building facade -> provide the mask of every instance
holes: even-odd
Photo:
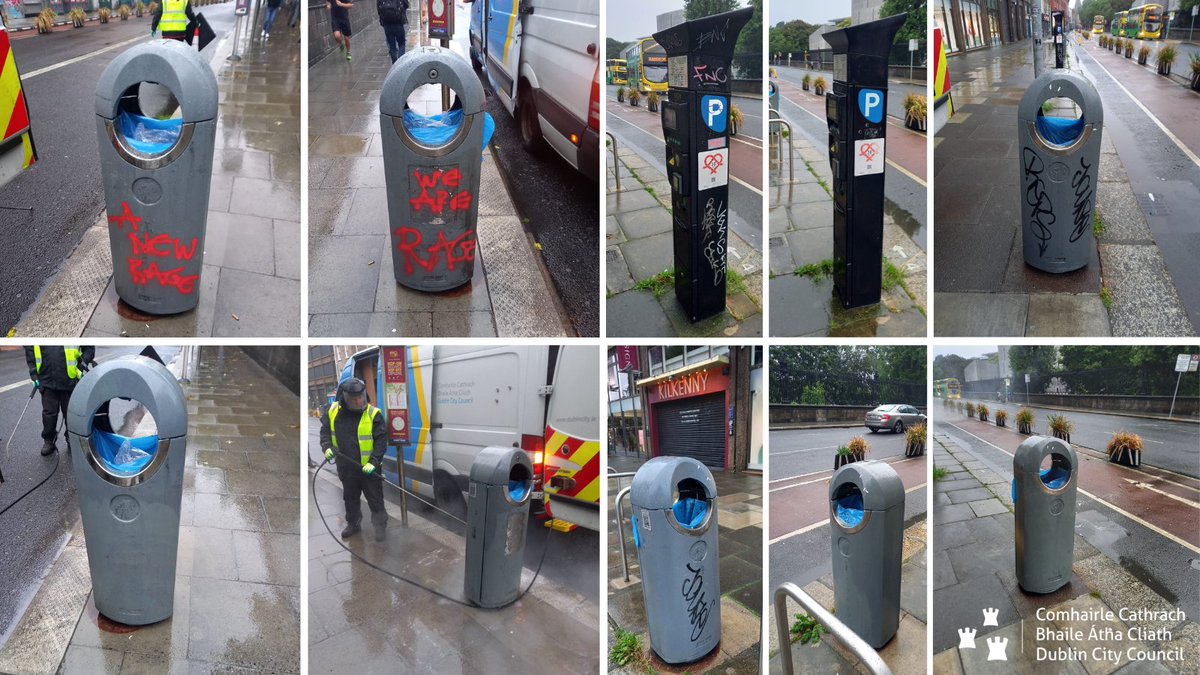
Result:
[[[948,55],[1023,40],[1030,37],[1033,32],[1033,4],[1028,0],[931,0],[930,8],[933,18],[934,26],[942,29]],[[1049,34],[1049,20],[1051,11],[1067,11],[1067,0],[1045,0],[1043,4],[1043,26],[1048,40]]]
[[[313,345],[308,348],[308,368],[309,372],[308,389],[309,409],[318,410],[327,404],[328,398],[336,393],[338,377],[347,360],[354,354],[368,347],[366,346],[326,345]]]
[[[669,455],[694,457],[713,469],[736,472],[745,470],[762,471],[763,463],[762,347],[686,346],[610,347],[608,355],[609,415],[609,451],[636,452],[649,458]]]

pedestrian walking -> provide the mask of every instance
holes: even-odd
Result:
[[[348,11],[353,7],[353,2],[343,2],[343,0],[327,0],[326,5],[330,12],[332,32],[333,38],[338,44],[347,61],[352,60],[351,49],[351,42],[352,28]]]
[[[261,37],[265,38],[269,37],[271,28],[279,9],[282,4],[282,0],[267,0],[267,6],[264,20],[262,28]]]
[[[408,0],[377,0],[377,11],[380,23],[382,27],[392,64],[394,63],[404,54],[406,45],[406,35],[405,26],[408,7]]]
[[[152,37],[160,27],[162,29],[162,38],[183,41],[187,39],[187,27],[195,19],[190,0],[165,0],[157,4],[152,20],[151,31]]]
[[[24,348],[31,381],[41,394],[43,428],[41,436],[44,442],[40,452],[43,457],[56,452],[56,435],[59,412],[65,418],[70,396],[82,374],[94,360],[95,348],[91,346],[32,346]]]
[[[300,0],[291,0],[290,5],[290,10],[289,27],[294,28],[298,25],[300,14]]]
[[[388,435],[386,422],[380,409],[367,402],[365,382],[357,378],[350,378],[339,386],[337,399],[322,416],[320,438],[325,458],[336,463],[337,472],[343,486],[343,495],[347,525],[341,534],[344,539],[359,533],[362,516],[361,497],[365,497],[369,507],[377,541],[385,540],[388,517],[385,509],[382,476],[379,469],[387,446]]]

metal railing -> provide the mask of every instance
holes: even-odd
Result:
[[[617,141],[611,132],[605,132],[611,142],[613,161],[613,166],[615,181],[616,191],[620,193],[620,168],[617,156]]]
[[[787,127],[788,154],[789,172],[789,182],[794,182],[794,159],[793,130],[791,124],[786,120],[779,116],[779,112],[774,109],[769,109],[769,124],[779,123]],[[782,153],[782,132],[777,140],[778,147],[776,153]]]
[[[779,586],[774,593],[775,616],[780,645],[780,657],[784,675],[793,675],[794,669],[791,650],[790,631],[786,601],[789,596],[800,604],[801,608],[827,629],[830,635],[836,639],[854,655],[872,675],[892,675],[892,671],[875,650],[860,637],[795,584],[787,582]]]
[[[625,545],[625,540],[623,524],[624,520],[624,516],[622,506],[622,501],[625,496],[629,494],[631,487],[627,487],[619,491],[616,498],[617,519],[618,532],[624,579],[627,583],[629,580],[629,576]]]

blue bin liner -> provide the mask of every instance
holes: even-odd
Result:
[[[1057,467],[1050,467],[1052,468],[1041,471],[1039,475],[1043,483],[1048,487],[1055,490],[1062,488],[1069,481],[1069,472],[1063,468]],[[1013,478],[1012,485],[1012,500],[1015,505],[1017,499],[1016,481]]]
[[[635,548],[640,548],[640,538],[637,525],[637,521],[636,516],[631,519],[633,532],[633,536]]]
[[[156,155],[165,153],[174,145],[180,135],[183,123],[182,119],[160,120],[127,112],[121,112],[118,117],[118,129],[129,146],[144,154]]]
[[[424,116],[406,108],[403,114],[403,124],[408,133],[421,144],[428,147],[440,147],[450,142],[463,124],[463,113],[461,109],[454,109],[431,116]],[[483,147],[487,147],[495,127],[494,121],[490,114],[484,112]]]
[[[864,515],[864,508],[862,494],[855,493],[839,498],[836,502],[836,513],[838,520],[847,527],[854,527],[862,522]]]
[[[698,528],[703,523],[709,507],[708,501],[694,498],[683,498],[676,501],[672,508],[675,519],[681,526],[690,529]]]
[[[151,462],[158,448],[158,436],[148,436],[131,438],[117,434],[94,429],[89,439],[95,454],[107,470],[117,475],[130,476],[138,474]],[[121,448],[128,441],[131,447],[133,458],[121,456]]]
[[[514,501],[520,502],[529,490],[529,485],[527,481],[516,481],[510,480],[508,489],[510,498]]]
[[[1053,145],[1064,147],[1074,142],[1082,133],[1085,123],[1084,118],[1072,119],[1057,117],[1049,117],[1039,112],[1036,121],[1036,125],[1038,132],[1044,140]]]

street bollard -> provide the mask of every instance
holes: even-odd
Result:
[[[102,363],[83,376],[71,396],[66,417],[67,430],[85,538],[95,604],[99,613],[114,621],[130,625],[147,625],[172,616],[188,422],[186,402],[181,387],[166,367],[147,357],[130,355]],[[145,417],[136,417],[145,410],[156,427],[154,435],[129,436],[126,427],[145,423]]]
[[[834,473],[829,488],[834,590],[837,617],[873,648],[881,648],[893,638],[899,626],[902,552],[905,511],[905,490],[901,480],[891,465],[878,461],[865,461],[845,465]]]
[[[481,158],[485,135],[484,95],[482,85],[466,59],[447,48],[425,45],[409,51],[392,65],[383,84],[380,100],[380,122],[394,272],[397,283],[416,290],[436,292],[453,289],[471,281],[474,271]],[[450,109],[433,116],[423,116],[407,106],[408,97],[419,87],[424,85],[447,86],[457,95]]]
[[[883,228],[885,172],[886,108],[888,77],[888,60],[894,36],[906,19],[906,13],[823,34],[833,51],[833,84],[826,96],[826,110],[829,140],[829,153],[833,185],[833,229],[834,285],[845,308],[852,308],[879,303],[882,291]]]
[[[671,184],[675,295],[690,320],[696,322],[723,312],[726,305],[727,233],[728,227],[730,152],[729,142],[733,51],[740,31],[753,14],[750,7],[688,21],[652,35],[668,56],[668,94],[660,113],[665,142],[665,166]]]
[[[135,46],[121,53],[104,69],[97,84],[95,101],[99,152],[117,296],[133,308],[151,314],[174,314],[192,309],[198,305],[218,109],[217,81],[206,60],[195,50],[175,40],[157,40]],[[145,111],[155,92],[164,88],[171,93],[165,108]],[[162,119],[174,113],[176,102],[180,111],[177,117]]]
[[[1093,222],[1103,122],[1103,107],[1094,86],[1079,74],[1060,70],[1041,75],[1026,89],[1018,108],[1017,134],[1020,151],[1019,168],[1020,176],[1023,252],[1026,264],[1043,271],[1054,273],[1068,272],[1087,266],[1095,249]],[[1053,98],[1068,98],[1080,109],[1078,119],[1045,116],[1042,105]]]
[[[1072,572],[1077,486],[1077,456],[1070,444],[1053,437],[1033,436],[1021,443],[1014,455],[1012,494],[1014,505],[1014,526],[1016,577],[1021,588],[1029,592],[1042,594],[1053,592],[1069,582]],[[1042,470],[1042,464],[1047,455],[1051,460],[1050,468]]]
[[[631,485],[631,501],[634,538],[641,570],[644,607],[652,650],[666,663],[677,664],[695,661],[711,652],[721,640],[720,592],[720,570],[716,487],[710,471],[699,461],[686,457],[657,457],[648,461],[637,470]]]
[[[533,470],[528,454],[520,448],[504,447],[489,447],[482,450],[473,462],[470,472],[464,588],[467,599],[477,605],[488,608],[503,607],[515,601],[520,593],[521,572],[523,567],[526,532],[533,480]]]

